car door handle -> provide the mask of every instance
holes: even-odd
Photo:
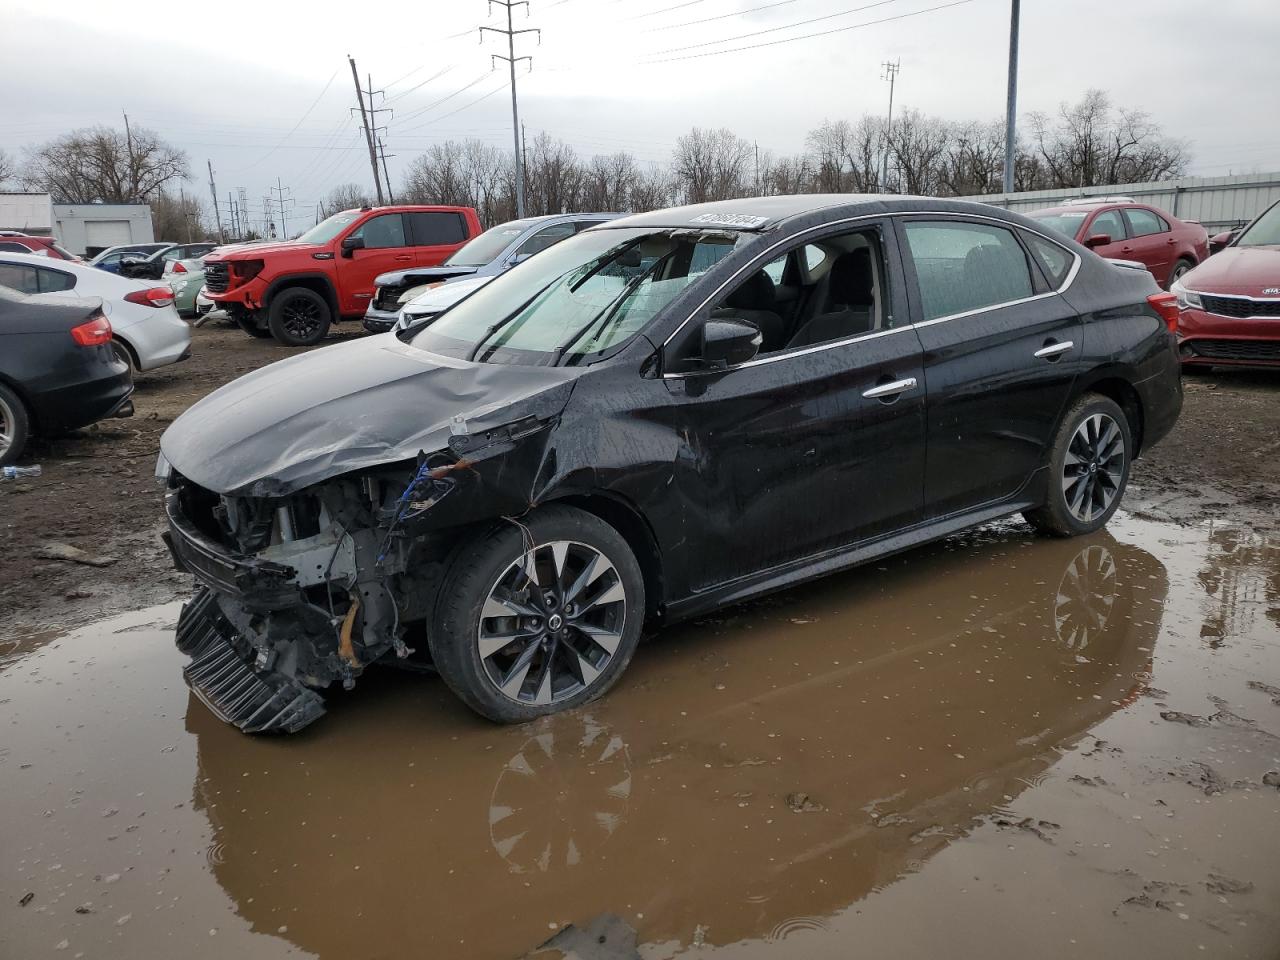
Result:
[[[1073,349],[1074,345],[1073,341],[1063,341],[1045,345],[1034,353],[1034,357],[1042,359],[1053,359]]]
[[[917,386],[917,380],[914,376],[878,385],[863,392],[862,397],[870,399],[880,399],[898,395]]]
[[[408,255],[399,255],[394,258],[396,262],[408,262],[412,260],[412,256]]]

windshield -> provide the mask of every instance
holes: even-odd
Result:
[[[1030,213],[1030,217],[1038,221],[1041,225],[1073,240],[1079,228],[1086,217],[1087,213],[1049,213]]]
[[[685,230],[632,229],[600,229],[567,239],[493,281],[460,302],[412,339],[413,345],[432,352],[485,362],[543,364],[576,363],[619,346],[641,330],[682,291],[735,247],[733,234]]]
[[[322,245],[332,240],[346,227],[357,219],[359,213],[353,212],[343,212],[332,215],[298,237],[299,242]]]
[[[490,263],[517,238],[535,222],[531,220],[516,220],[493,227],[471,240],[444,261],[444,266],[461,266],[480,267]]]
[[[1235,242],[1236,246],[1252,247],[1280,245],[1280,204],[1276,204],[1263,213],[1258,219],[1243,232]]]

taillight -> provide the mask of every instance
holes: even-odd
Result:
[[[129,302],[152,307],[164,307],[173,303],[174,299],[172,289],[166,286],[161,286],[142,290],[133,291],[125,295],[124,299]]]
[[[1147,297],[1147,301],[1165,322],[1170,332],[1176,334],[1178,327],[1179,311],[1177,295],[1171,292],[1161,292]]]
[[[187,268],[179,261],[174,264],[172,272],[175,273],[183,273],[187,272]]]
[[[88,321],[71,329],[70,333],[76,343],[86,347],[103,345],[112,341],[112,329],[109,322],[105,316],[99,314]]]

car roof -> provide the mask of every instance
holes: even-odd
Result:
[[[839,213],[853,216],[916,212],[956,213],[1002,218],[1016,223],[1023,218],[1020,214],[979,202],[906,195],[878,194],[800,194],[736,199],[681,206],[632,215],[611,222],[608,228],[652,227],[707,229],[727,229],[748,232],[765,232],[787,221],[804,217],[820,222]]]

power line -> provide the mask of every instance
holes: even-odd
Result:
[[[288,133],[274,146],[261,157],[246,166],[232,172],[242,173],[256,166],[269,157],[287,141],[302,125],[322,99],[340,70],[338,67],[330,76],[319,94]]]
[[[659,15],[705,2],[705,0],[683,0],[685,1],[674,5],[651,11],[645,12],[628,17],[622,18],[620,22],[627,22],[646,18]]]
[[[640,65],[654,65],[736,53],[846,32],[867,27],[914,17],[974,2],[974,0],[954,0],[950,2],[908,13],[802,35],[717,51],[653,60],[640,61]]]
[[[457,90],[441,98],[402,117],[400,122],[405,122],[416,118],[455,97],[480,83],[494,72],[492,68]],[[410,129],[420,129],[421,127],[409,128]]]
[[[774,2],[767,3],[754,7],[732,12],[679,23],[662,25],[649,28],[643,32],[650,33],[682,28],[745,15],[751,13],[799,2],[799,0],[774,0]]]
[[[896,2],[898,0],[876,0],[874,2],[846,10],[834,13],[736,35],[658,51],[648,56],[655,56],[701,48],[763,35],[842,17]]]
[[[442,69],[425,80],[387,99],[386,102],[391,103],[403,98],[404,97],[429,84],[455,68],[455,64],[449,64]],[[395,84],[389,84],[388,87],[393,86]]]

